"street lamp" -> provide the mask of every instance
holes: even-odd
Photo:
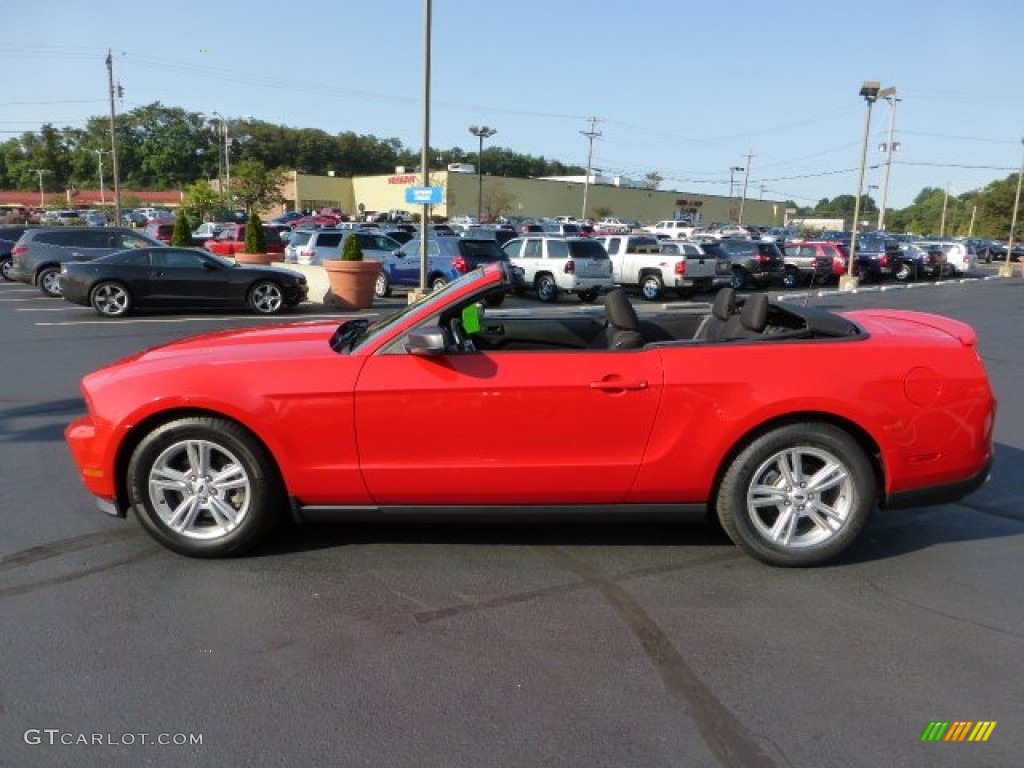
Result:
[[[105,206],[105,194],[103,170],[103,154],[111,154],[111,150],[96,149],[92,151],[97,155],[98,161],[98,168],[99,182],[101,197],[101,204]]]
[[[744,172],[746,168],[737,166],[732,166],[730,169],[730,192],[729,196],[730,200],[730,207],[729,216],[730,220],[735,219],[734,212],[735,188],[735,173]]]
[[[40,195],[40,208],[41,210],[45,208],[45,199],[43,179],[43,175],[51,172],[47,169],[31,169],[31,172],[38,174]]]
[[[480,126],[472,125],[469,128],[470,133],[479,138],[479,143],[477,168],[478,172],[478,207],[477,224],[481,223],[482,217],[482,160],[483,142],[485,138],[489,138],[496,134],[498,130],[484,125]]]
[[[894,141],[896,105],[902,100],[896,97],[895,88],[891,96],[886,97],[890,104],[890,117],[887,142],[880,145],[880,150],[886,154],[885,171],[882,204],[879,211],[877,231],[884,231],[884,224],[890,185],[890,177],[893,152],[900,150],[900,143]]]
[[[1017,221],[1019,204],[1021,195],[1022,181],[1024,181],[1024,158],[1022,158],[1022,162],[1020,170],[1018,174],[1018,179],[1007,247],[1005,264],[1000,267],[1000,276],[1012,277],[1013,271],[1011,260],[1014,242],[1014,234]],[[1024,262],[1022,262],[1022,271],[1024,271]],[[1022,138],[1022,145],[1024,145],[1024,138]]]
[[[865,127],[854,212],[847,273],[840,278],[840,290],[856,290],[858,283],[856,275],[857,243],[857,237],[859,228],[861,201],[864,185],[864,179],[866,167],[872,107],[875,101],[880,98],[887,98],[895,93],[895,88],[891,87],[883,89],[878,81],[864,81],[859,93],[865,100],[867,105]]]

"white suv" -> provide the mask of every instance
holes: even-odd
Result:
[[[509,257],[512,265],[523,270],[523,279],[528,288],[536,291],[539,300],[546,303],[555,302],[562,293],[575,293],[581,301],[588,303],[593,302],[603,290],[613,287],[612,264],[604,247],[593,239],[577,237],[528,236],[508,241],[503,248]]]
[[[664,235],[671,239],[688,239],[698,227],[687,221],[671,220],[658,221],[655,225],[644,228],[649,232],[656,235]]]

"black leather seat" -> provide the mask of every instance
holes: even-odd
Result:
[[[769,299],[765,294],[751,294],[745,301],[739,314],[729,321],[723,332],[723,339],[735,339],[756,338],[762,336],[767,326]]]
[[[605,304],[607,323],[606,336],[608,350],[636,349],[643,346],[645,342],[639,331],[639,319],[626,293],[620,289],[616,289],[609,292],[605,298]]]
[[[718,291],[713,302],[710,314],[706,317],[694,336],[695,340],[717,341],[723,339],[722,335],[731,318],[735,317],[737,313],[736,291],[730,287],[723,287]]]

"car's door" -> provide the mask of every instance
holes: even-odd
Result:
[[[228,268],[193,251],[173,248],[156,248],[151,251],[151,265],[148,280],[148,293],[153,304],[221,306],[230,303],[233,299],[225,272]]]
[[[498,505],[616,503],[626,499],[644,456],[662,392],[661,356],[654,350],[617,351],[585,350],[525,351],[478,351],[426,357],[396,351],[371,357],[362,369],[355,391],[356,436],[364,479],[377,504]]]

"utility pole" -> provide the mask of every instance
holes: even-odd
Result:
[[[949,185],[947,182],[941,214],[939,238],[945,237],[945,230],[947,209],[949,197]]]
[[[38,174],[39,187],[40,193],[40,209],[45,208],[45,199],[43,179],[44,174],[50,173],[50,171],[46,169],[30,169],[31,172]]]
[[[603,135],[596,128],[597,123],[602,121],[594,116],[588,119],[590,126],[589,131],[580,131],[580,133],[588,138],[589,144],[587,168],[584,186],[583,203],[582,207],[581,220],[587,220],[587,215],[588,197],[590,180],[592,169],[593,143],[594,139]]]
[[[744,182],[742,190],[738,219],[738,224],[743,225],[745,203],[747,195],[750,173],[751,162],[754,155],[752,152],[748,152],[745,170]]]
[[[110,130],[113,184],[113,188],[115,212],[115,226],[122,226],[122,221],[119,172],[116,135],[116,125],[115,94],[119,96],[124,93],[119,83],[115,91],[113,74],[112,55],[109,49],[106,59],[106,64],[108,72],[110,119]]]
[[[878,219],[877,231],[884,231],[884,226],[889,190],[891,166],[893,152],[900,148],[898,143],[894,143],[894,135],[896,106],[901,99],[897,98],[895,90],[887,99],[891,105],[887,144],[881,145],[886,154],[885,172],[883,186],[883,197]]]
[[[101,205],[105,206],[106,202],[105,197],[104,179],[103,172],[103,162],[102,158],[104,154],[110,154],[110,150],[98,149],[94,150],[94,152],[97,156],[98,160],[98,170],[101,199]]]

